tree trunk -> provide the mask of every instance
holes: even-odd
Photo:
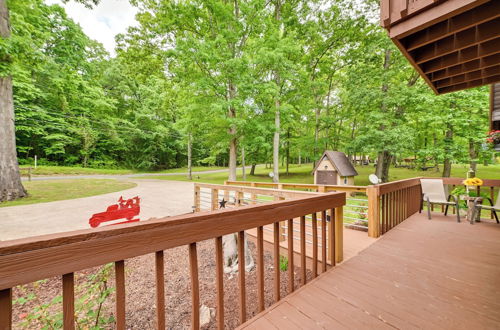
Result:
[[[275,129],[273,141],[273,181],[275,183],[279,182],[279,154],[280,132],[280,103],[277,99],[276,103],[275,124]]]
[[[445,134],[445,136],[444,143],[445,141],[444,156],[443,172],[442,176],[445,177],[450,177],[451,175],[451,159],[450,155],[451,147],[453,140],[453,127],[448,121],[447,126],[447,130]]]
[[[242,180],[245,181],[246,179],[246,170],[245,165],[246,167],[245,158],[245,151],[243,146],[241,149],[241,156],[242,174]]]
[[[255,175],[255,171],[256,165],[255,163],[252,163],[250,173],[251,176],[254,176]]]
[[[391,161],[391,155],[389,151],[385,150],[378,153],[378,158],[377,162],[376,171],[375,173],[379,179],[383,182],[388,182],[389,180],[389,169]]]
[[[0,77],[0,202],[14,200],[18,198],[25,197],[27,194],[22,184],[20,174],[16,150],[14,115],[12,83],[12,79],[9,75],[8,77]],[[5,39],[10,37],[10,27],[8,10],[6,0],[0,0],[0,36]],[[10,61],[9,57],[1,60],[5,62]]]
[[[231,136],[229,146],[229,174],[228,181],[236,181],[237,163],[237,145],[236,128],[232,123],[229,129],[229,132]],[[235,98],[236,91],[234,86],[231,81],[228,86],[229,92],[229,99],[231,100]],[[232,104],[229,108],[228,115],[229,118],[236,118],[236,110]]]
[[[471,168],[473,172],[476,173],[477,165],[477,160],[478,154],[477,147],[473,140],[471,139],[469,139],[469,146],[468,150],[470,159],[470,170]]]
[[[188,161],[187,159],[188,175],[188,180],[192,180],[192,136],[190,132],[188,135],[187,153]]]
[[[288,128],[287,135],[287,142],[286,159],[286,174],[288,177],[289,173],[289,169],[290,151],[290,128]]]

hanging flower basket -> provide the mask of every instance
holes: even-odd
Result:
[[[500,130],[493,130],[495,131],[490,131],[487,137],[486,141],[493,146],[494,150],[499,151],[500,151]]]

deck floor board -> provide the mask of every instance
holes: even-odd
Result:
[[[500,329],[500,225],[488,222],[483,222],[472,225],[464,222],[456,224],[454,216],[445,217],[436,213],[430,221],[422,214],[415,214],[366,248],[338,266],[328,271],[241,326],[241,328],[263,328],[268,323],[279,329],[299,328],[303,329],[342,328],[350,329],[373,328],[390,328],[407,329],[416,328],[439,329]]]

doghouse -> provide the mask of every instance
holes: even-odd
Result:
[[[314,170],[314,184],[335,185],[354,185],[354,177],[358,175],[356,170],[346,155],[342,152],[326,150],[318,162]]]

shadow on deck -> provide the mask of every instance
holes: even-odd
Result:
[[[466,222],[456,223],[453,215],[448,217],[435,213],[429,222],[423,213],[413,215],[355,256],[323,274],[242,325],[241,329],[281,328],[286,329],[338,328],[406,328],[491,329],[500,327],[500,225],[485,221],[472,225]],[[345,243],[347,249],[350,241],[346,236]]]

